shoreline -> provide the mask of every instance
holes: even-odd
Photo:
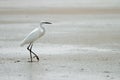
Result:
[[[1,72],[0,79],[8,80],[12,80],[17,78],[17,80],[26,80],[26,78],[29,79],[33,79],[40,80],[38,79],[45,80],[56,80],[60,79],[65,80],[76,80],[80,79],[91,80],[105,80],[107,79],[118,80],[120,79],[119,72],[119,64],[120,66],[119,57],[119,53],[114,52],[107,52],[88,50],[77,50],[77,52],[78,53],[73,52],[76,51],[76,50],[70,49],[65,49],[64,51],[60,52],[56,50],[56,51],[53,49],[61,46],[58,46],[60,45],[52,47],[51,45],[50,51],[46,51],[47,47],[47,45],[44,46],[44,49],[42,48],[43,46],[37,46],[37,49],[35,46],[34,48],[40,58],[40,60],[38,63],[34,58],[34,62],[32,63],[26,61],[29,61],[29,52],[23,46],[22,48],[18,47],[6,48],[7,47],[0,48],[3,49],[1,53],[0,63],[1,67],[0,68]],[[57,52],[62,53],[64,54],[49,54],[51,53],[55,53]],[[5,49],[5,53],[4,51]],[[39,50],[40,49],[42,50]]]
[[[10,15],[17,14],[15,15],[19,14],[17,15],[22,14],[30,14],[28,15],[32,14],[31,15],[37,14],[35,15],[44,14],[65,14],[63,15],[68,14],[74,14],[72,15],[81,14],[120,14],[120,9],[118,8],[119,9],[115,8],[117,9],[112,8],[114,9],[110,8],[112,9],[108,8],[104,9],[100,8],[42,8],[44,9],[38,8],[30,8],[32,9],[26,8],[4,8],[0,10],[0,15],[8,15],[9,14]]]

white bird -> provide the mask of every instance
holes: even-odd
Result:
[[[39,58],[32,50],[33,42],[37,40],[39,38],[43,36],[45,32],[45,27],[44,29],[43,24],[53,24],[49,22],[40,22],[40,27],[39,27],[35,29],[25,37],[25,38],[22,42],[20,46],[24,46],[25,44],[29,44],[27,48],[27,51],[28,49],[30,53],[30,57],[31,61],[30,62],[34,61],[32,59],[32,58],[36,57],[36,58],[39,62]],[[32,57],[32,53],[34,56],[34,57]]]

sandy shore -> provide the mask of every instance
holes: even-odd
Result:
[[[0,80],[120,80],[120,9],[119,0],[0,0]],[[36,42],[33,49],[40,58],[40,61],[38,62],[34,59],[33,63],[28,62],[29,60],[29,53],[26,49],[27,45],[23,47],[20,47],[20,43],[27,34],[35,28],[39,26],[40,21],[48,21],[54,24],[50,25],[45,25],[46,31],[46,35]]]
[[[28,8],[24,9],[26,8],[23,9],[19,8],[21,9],[17,8],[11,8],[13,9],[9,8],[11,9],[7,8],[9,9],[6,8],[5,9],[1,9],[0,11],[0,15],[8,15],[13,14],[11,15],[16,14],[14,15],[18,14],[17,15],[25,14],[29,14],[33,15],[44,14],[42,15],[47,14],[70,14],[74,15],[79,14],[109,14],[110,13],[115,14],[119,14],[120,13],[120,9],[111,9],[107,8],[109,9],[105,9],[97,8],[99,9],[87,8],[42,8],[44,9],[36,8],[30,9]]]
[[[34,60],[36,62],[31,63],[26,61],[29,61],[29,54],[27,50],[25,48],[27,47],[19,47],[18,44],[20,42],[12,41],[6,41],[6,43],[1,43],[0,51],[1,49],[0,56],[0,79],[3,80],[41,80],[79,80],[119,80],[120,78],[120,52],[116,50],[107,48],[103,48],[78,45],[52,44],[45,44],[37,43],[34,48],[34,51],[39,55],[40,59],[39,63]]]
[[[0,17],[0,21],[4,21],[0,24],[0,74],[0,80],[120,80],[120,36],[119,38],[120,33],[119,24],[120,26],[119,19],[119,15],[112,15],[1,15]],[[53,23],[52,25],[47,25],[45,26],[46,30],[46,33],[44,37],[43,37],[35,43],[34,48],[33,50],[37,53],[40,58],[39,62],[34,61],[33,63],[28,62],[29,60],[29,52],[26,50],[26,46],[22,47],[19,46],[22,39],[32,30],[38,26],[39,26],[39,22],[40,20],[49,21]]]

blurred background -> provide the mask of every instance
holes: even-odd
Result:
[[[0,80],[56,80],[120,80],[120,0],[0,0],[0,57]],[[33,49],[38,56],[40,57],[40,61],[31,63],[27,62],[29,59],[29,53],[26,49],[26,46],[22,47],[19,46],[21,42],[27,34],[31,32],[34,28],[39,27],[41,21],[47,21],[53,23],[50,25],[44,25],[46,30],[46,34],[40,39],[35,43]]]
[[[30,31],[38,26],[39,26],[40,21],[49,21],[53,23],[52,25],[46,25],[46,35],[41,39],[41,43],[65,44],[88,45],[102,46],[101,45],[109,47],[114,47],[119,49],[120,37],[120,10],[120,1],[118,0],[59,0],[61,1],[55,0],[0,0],[0,40],[2,41],[6,40],[7,41],[21,41]]]

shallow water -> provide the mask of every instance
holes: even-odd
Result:
[[[61,1],[51,0],[50,2],[47,0],[35,0],[37,1],[29,0],[22,0],[18,1],[16,0],[1,0],[0,3],[0,52],[0,80],[79,80],[120,80],[120,41],[120,24],[119,0],[95,0],[97,1],[91,0],[79,0],[75,1],[69,0],[59,0]],[[39,26],[39,21],[49,21],[54,24],[48,25],[44,25],[46,30],[46,34],[40,39],[35,43],[33,49],[38,56],[40,57],[40,61],[37,63],[35,58],[33,63],[27,62],[29,59],[29,53],[26,49],[26,46],[22,47],[19,46],[21,41],[23,40],[25,36],[35,28]],[[65,12],[68,8],[70,9]],[[61,9],[64,7],[65,9]]]
[[[39,43],[52,44],[66,44],[77,45],[96,46],[106,47],[118,49],[120,48],[119,43],[120,45],[120,36],[119,38],[120,32],[120,26],[119,28],[120,22],[119,24],[120,19],[120,15],[110,14],[108,15],[98,14],[94,15],[27,15],[30,17],[26,18],[25,15],[8,15],[0,16],[1,22],[4,18],[3,22],[4,21],[8,23],[1,23],[0,26],[0,40],[5,43],[4,41],[12,41],[10,42],[18,41],[18,45],[22,39],[31,31],[35,28],[39,26],[39,22],[40,20],[45,21],[49,21],[53,23],[52,25],[44,25],[44,26],[46,29],[46,34],[42,38],[38,40]]]

